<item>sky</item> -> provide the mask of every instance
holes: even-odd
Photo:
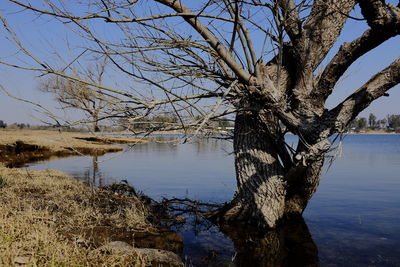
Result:
[[[68,25],[60,23],[53,18],[46,16],[35,16],[28,12],[21,12],[22,8],[17,8],[5,0],[0,0],[0,11],[26,46],[36,55],[45,61],[57,62],[58,58],[53,51],[58,50],[68,59],[68,53],[77,54],[85,44],[71,29]],[[371,51],[355,62],[345,74],[328,100],[327,106],[329,108],[334,106],[363,84],[377,72],[387,66],[396,58],[400,56],[400,35],[389,40],[379,47]],[[80,118],[81,114],[77,112],[60,110],[60,106],[54,101],[52,96],[37,89],[40,78],[36,72],[20,70],[0,65],[0,84],[14,95],[40,104],[50,109],[61,116],[65,116],[71,120]],[[37,112],[32,105],[8,97],[0,91],[0,119],[8,123],[17,122],[21,123],[40,124],[40,119],[44,119],[44,116]],[[373,113],[379,118],[384,118],[388,114],[400,114],[400,86],[398,85],[388,92],[390,96],[381,98],[376,101],[358,116],[368,117],[369,113]],[[345,26],[337,43],[328,55],[322,65],[327,64],[343,42],[348,42],[358,37],[367,27],[366,22],[350,20]],[[5,60],[21,64],[32,64],[27,58],[21,57],[14,45],[8,38],[4,28],[0,26],[0,60]],[[103,34],[112,35],[105,23],[99,23],[97,30]],[[359,11],[355,10],[352,15],[360,17]],[[41,0],[32,0],[32,4],[39,4]],[[114,82],[110,76],[110,82]]]

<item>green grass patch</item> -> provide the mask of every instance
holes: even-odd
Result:
[[[0,177],[0,188],[3,188],[6,184],[7,183],[6,179],[1,176]]]

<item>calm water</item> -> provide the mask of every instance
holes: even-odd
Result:
[[[189,223],[178,230],[184,237],[185,246],[183,257],[189,265],[210,265],[229,266],[233,259],[243,265],[254,266],[264,266],[293,265],[291,259],[303,254],[308,254],[306,264],[319,264],[323,266],[400,266],[400,135],[349,135],[344,138],[342,153],[322,177],[319,189],[311,201],[304,215],[306,224],[298,229],[283,230],[277,233],[243,242],[244,238],[233,241],[223,236],[215,227],[205,230],[201,228],[194,229]],[[60,170],[95,184],[101,185],[124,179],[146,194],[156,199],[163,197],[187,197],[205,201],[222,202],[230,199],[235,189],[234,169],[231,143],[223,140],[202,140],[196,143],[189,143],[177,145],[164,142],[152,142],[126,149],[124,152],[106,155],[98,158],[86,157],[73,157],[32,164],[27,168],[34,169],[52,168]],[[290,137],[287,142],[294,143],[295,139]]]

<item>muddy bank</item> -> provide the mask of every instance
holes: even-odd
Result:
[[[64,157],[78,155],[87,155],[100,156],[106,153],[122,151],[121,147],[114,144],[136,144],[145,142],[144,138],[130,137],[131,136],[123,137],[92,136],[76,133],[61,133],[54,131],[14,130],[0,130],[0,160],[6,167],[21,167],[25,164],[31,162],[50,159],[54,157]]]
[[[100,144],[136,144],[145,142],[145,137],[141,137],[131,136],[127,135],[129,136],[98,136],[80,137],[76,137],[76,139],[81,140],[89,141],[90,142]]]
[[[21,141],[17,141],[13,144],[0,145],[0,160],[6,167],[10,167],[14,168],[23,167],[25,164],[37,161],[48,160],[52,158],[61,157],[65,157],[77,155],[103,155],[106,153],[122,151],[122,148],[118,147],[97,149],[96,148],[78,147],[73,148],[69,147],[66,147],[62,150],[54,151],[45,146],[41,146],[33,144],[28,144]]]

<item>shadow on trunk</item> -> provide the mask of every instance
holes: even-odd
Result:
[[[297,219],[285,222],[285,223],[273,230],[261,232],[255,227],[245,226],[237,224],[223,225],[219,227],[221,231],[233,241],[236,252],[235,261],[235,266],[313,266],[319,266],[318,251],[306,224],[302,218]]]

